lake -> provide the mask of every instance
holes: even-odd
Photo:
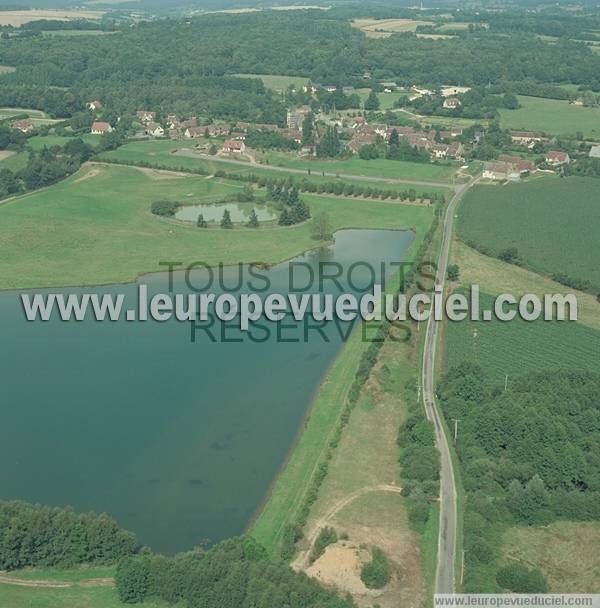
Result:
[[[317,387],[342,345],[339,329],[333,322],[327,325],[328,342],[312,332],[308,341],[278,341],[274,324],[265,323],[271,332],[267,339],[254,342],[235,328],[226,335],[243,341],[212,342],[202,331],[192,343],[190,322],[60,322],[26,322],[17,292],[0,293],[2,347],[0,378],[2,389],[0,439],[0,499],[21,499],[51,505],[71,505],[77,510],[105,511],[155,550],[167,553],[188,549],[204,540],[213,542],[242,532],[262,502],[298,432]],[[375,264],[403,261],[413,237],[411,232],[360,230],[339,231],[333,246],[312,251],[291,260],[315,271],[320,263],[335,261],[347,268],[359,260]],[[137,284],[82,289],[43,290],[68,293],[125,293],[127,302],[134,302]],[[287,293],[289,262],[269,268],[270,292]],[[151,293],[168,292],[166,273],[141,277]],[[352,276],[355,289],[344,289],[354,293],[373,282],[368,272],[358,267]],[[175,273],[174,292],[188,294],[183,273]],[[303,327],[285,329],[284,338],[303,336]],[[234,283],[236,268],[227,268],[223,278]],[[326,282],[325,292],[339,292]],[[207,275],[198,270],[197,282]]]

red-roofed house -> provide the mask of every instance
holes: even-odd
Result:
[[[564,152],[560,151],[549,151],[546,155],[546,163],[553,166],[559,166],[570,162],[570,158],[568,154]]]
[[[111,125],[106,122],[96,121],[92,123],[90,132],[92,134],[101,135],[112,131]]]
[[[22,120],[16,120],[11,123],[11,128],[19,130],[23,132],[23,133],[27,133],[34,130],[34,123],[30,120],[24,119]]]
[[[225,153],[241,153],[245,151],[245,143],[239,140],[229,139],[224,142],[220,152]]]

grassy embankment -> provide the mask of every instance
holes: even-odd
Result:
[[[13,199],[0,206],[0,247],[3,252],[0,268],[2,289],[62,285],[86,285],[133,280],[140,273],[160,270],[159,261],[176,259],[185,263],[201,259],[210,264],[250,261],[279,262],[316,246],[309,223],[285,228],[270,224],[256,229],[240,228],[225,232],[219,228],[202,230],[180,223],[161,219],[151,214],[150,207],[153,201],[165,199],[194,203],[215,201],[240,190],[242,183],[194,176],[178,176],[168,173],[116,166],[92,165],[83,168],[76,174],[54,186]],[[412,228],[421,233],[425,231],[432,214],[430,207],[307,195],[302,195],[314,213],[327,212],[334,228]],[[28,235],[26,242],[22,238],[23,233]]]
[[[573,290],[529,269],[509,264],[477,252],[460,241],[453,244],[452,261],[460,266],[460,281],[454,287],[466,290],[470,284],[478,284],[482,292],[482,305],[489,308],[495,295],[508,292],[516,296],[531,293],[541,296],[546,293],[575,293],[579,306],[578,323],[515,320],[507,324],[498,321],[446,323],[444,365],[449,368],[464,360],[475,361],[481,365],[490,382],[501,384],[527,372],[567,368],[596,370],[600,347],[600,308],[594,295]],[[478,187],[469,193],[459,210],[459,236],[498,251],[509,246],[517,247],[528,266],[545,272],[560,271],[583,277],[594,271],[594,260],[598,259],[597,241],[590,237],[597,232],[599,218],[590,195],[597,182],[588,179],[572,178],[561,180],[552,178],[508,187]],[[595,591],[590,572],[599,570],[600,563],[593,550],[599,524],[586,522],[559,522],[543,528],[516,527],[505,529],[500,538],[501,563],[508,559],[522,559],[531,567],[539,567],[546,575],[552,592]],[[578,553],[585,555],[585,567],[573,567],[569,557],[573,552],[573,538],[579,539]],[[481,579],[481,585],[493,584],[486,579]]]

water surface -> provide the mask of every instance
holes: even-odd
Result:
[[[52,505],[71,505],[78,510],[106,511],[157,551],[173,552],[190,548],[206,538],[213,542],[242,532],[263,499],[297,433],[317,386],[342,345],[338,327],[328,324],[329,343],[311,333],[309,342],[278,341],[274,330],[265,342],[252,342],[235,330],[227,332],[230,339],[243,337],[243,342],[212,342],[203,334],[191,343],[189,323],[62,321],[26,323],[17,293],[0,293],[0,331],[3,337],[0,358],[1,413],[0,438],[0,499],[22,499]],[[403,260],[413,235],[409,232],[350,230],[337,232],[335,246],[307,253],[294,259],[316,269],[321,262],[337,261],[347,268],[356,261],[375,263]],[[287,293],[289,262],[270,268],[271,292]],[[72,292],[125,293],[130,300],[137,290],[136,284],[63,291]],[[165,274],[142,278],[152,293],[169,290]],[[356,289],[370,286],[369,273],[353,272]],[[282,330],[284,340],[303,335],[303,327]],[[181,273],[175,279],[175,291],[187,293]],[[238,274],[230,267],[223,278],[232,281]],[[335,292],[329,282],[324,289]]]
[[[249,220],[252,209],[254,209],[259,221],[271,221],[277,218],[277,213],[271,208],[266,205],[257,205],[250,203],[234,203],[208,204],[186,205],[180,207],[175,214],[175,218],[180,220],[196,222],[200,213],[206,222],[221,222],[225,210],[229,211],[231,219],[234,223],[243,223]]]

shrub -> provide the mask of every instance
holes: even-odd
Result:
[[[324,552],[327,547],[328,546],[337,542],[338,538],[336,531],[330,527],[325,527],[321,529],[312,549],[310,557],[311,563],[317,560]]]
[[[371,561],[364,565],[361,570],[361,579],[366,586],[370,589],[379,589],[384,587],[388,582],[391,576],[389,563],[387,557],[381,549],[374,547],[372,553],[372,557]]]
[[[166,217],[170,217],[174,216],[177,210],[180,206],[180,203],[173,201],[163,200],[152,203],[151,210],[154,215],[162,216]]]

